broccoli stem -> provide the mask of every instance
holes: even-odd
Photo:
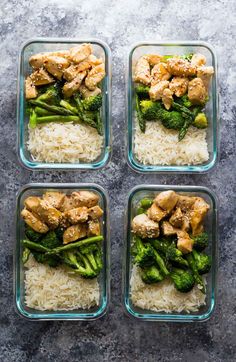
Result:
[[[41,101],[37,100],[30,100],[29,102],[34,105],[37,106],[38,106],[54,113],[64,115],[74,115],[74,113],[69,110],[59,106],[49,105]]]
[[[94,128],[98,129],[96,122],[90,118],[86,116],[86,114],[84,112],[83,105],[79,94],[75,94],[74,97],[74,99],[77,105],[78,110],[78,114],[81,120],[88,125]]]
[[[78,111],[76,107],[74,107],[68,102],[64,100],[61,100],[60,102],[60,106],[61,106],[70,111],[76,115],[78,115]]]
[[[31,250],[33,250],[45,253],[50,251],[51,249],[45,247],[40,244],[27,240],[23,240],[22,243],[25,247]]]
[[[37,124],[37,116],[34,110],[31,110],[30,114],[29,123],[30,128],[35,128]]]
[[[54,115],[50,115],[52,116],[38,117],[37,119],[37,123],[39,124],[43,123],[56,122],[79,122],[81,121],[79,117],[77,116],[72,116]]]
[[[103,126],[102,119],[100,113],[100,111],[97,111],[96,115],[97,127],[98,134],[101,135],[103,134]]]
[[[145,133],[146,127],[146,122],[144,118],[143,117],[140,107],[140,101],[138,96],[136,93],[135,97],[136,105],[137,118],[138,118],[139,125],[141,132]]]
[[[103,241],[103,239],[104,239],[102,235],[98,236],[88,238],[72,243],[70,243],[66,245],[52,249],[48,249],[47,252],[47,254],[57,254],[64,251],[70,250],[81,247],[81,246],[86,245]]]
[[[48,116],[56,114],[54,113],[49,111],[43,108],[37,106],[35,107],[35,111],[38,117],[39,116]]]
[[[168,269],[167,269],[164,261],[155,249],[154,250],[154,254],[155,260],[159,267],[162,274],[165,276],[169,275],[169,273]]]

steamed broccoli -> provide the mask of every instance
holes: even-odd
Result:
[[[184,293],[191,291],[194,285],[194,278],[190,272],[186,270],[184,270],[177,268],[173,268],[173,269],[170,275],[171,278],[174,283],[176,289],[181,292]]]
[[[154,262],[154,250],[150,244],[148,243],[143,243],[140,237],[135,236],[135,244],[132,250],[135,254],[134,261],[135,264],[137,264],[141,267],[149,266],[153,264]]]
[[[140,207],[138,208],[137,209],[137,213],[135,214],[139,215],[145,213],[146,211],[144,208]]]
[[[164,278],[160,272],[157,268],[156,266],[152,265],[153,266],[146,267],[141,270],[141,277],[143,281],[144,282],[148,284],[156,283],[162,281]]]
[[[203,253],[199,253],[195,250],[192,251],[193,257],[194,258],[198,271],[198,272],[200,275],[205,274],[209,272],[211,268],[211,259],[207,254]]]
[[[165,262],[158,252],[154,249],[154,259],[159,268],[162,275],[165,276],[169,275],[169,272],[165,264]]]
[[[153,120],[160,119],[160,111],[164,110],[163,109],[160,102],[156,102],[149,100],[141,100],[140,103],[140,110],[143,118],[147,120]]]
[[[139,129],[140,127],[141,132],[145,133],[146,127],[146,121],[142,113],[141,109],[139,96],[136,93],[135,97],[136,107],[137,116],[139,124]]]
[[[200,274],[199,274],[197,265],[192,253],[190,253],[186,255],[186,256],[189,266],[191,269],[193,273],[194,278],[196,283],[201,286],[201,290],[204,294],[205,292],[205,284]]]
[[[194,243],[193,248],[199,251],[200,251],[204,250],[208,245],[208,234],[204,232],[196,236],[191,236],[192,240],[193,238]]]
[[[55,231],[50,231],[44,236],[43,237],[40,242],[41,245],[49,249],[52,249],[57,247],[61,245],[62,243],[57,237]]]
[[[72,268],[76,272],[85,278],[89,278],[89,279],[93,278],[97,276],[97,273],[95,272],[86,256],[79,252],[69,251],[71,250],[63,252],[62,257],[63,262]]]
[[[36,99],[37,101],[44,102],[51,105],[59,105],[60,101],[59,89],[57,85],[58,84],[56,84],[48,86],[46,91],[38,96]]]
[[[186,93],[184,96],[183,94],[183,96],[176,99],[175,102],[180,104],[187,108],[189,108],[193,105],[192,104],[187,95]]]
[[[171,240],[170,240],[166,238],[163,238],[159,239],[152,239],[150,242],[153,247],[158,251],[162,252],[163,254],[167,254],[166,253],[168,249],[171,244]]]
[[[55,255],[51,256],[44,254],[46,253],[41,253],[36,251],[32,251],[32,253],[35,259],[38,263],[48,264],[49,266],[54,267],[58,266],[61,262],[60,258],[59,257]]]
[[[82,103],[85,110],[90,111],[96,111],[100,109],[102,105],[102,96],[100,93],[99,95],[93,96],[91,96],[83,100]]]
[[[65,229],[63,227],[59,226],[58,228],[54,230],[55,233],[58,239],[62,244],[63,241],[63,236]]]
[[[188,267],[188,263],[187,260],[184,259],[183,256],[182,252],[175,247],[175,243],[172,243],[167,249],[166,253],[166,257],[170,262],[175,263],[182,266],[187,267]]]
[[[205,113],[198,113],[195,118],[193,124],[196,128],[202,129],[207,128],[208,124],[208,121]]]
[[[28,239],[33,242],[38,243],[41,239],[43,236],[43,234],[37,232],[32,229],[29,225],[25,224],[25,234]]]
[[[101,255],[101,250],[100,246],[96,243],[93,244],[85,245],[80,248],[79,249],[81,253],[81,254],[85,255],[88,259],[95,272],[97,273],[101,270],[103,265]]]
[[[140,206],[145,209],[147,209],[151,207],[153,203],[153,199],[145,198],[144,198],[140,200]]]
[[[31,253],[30,249],[29,249],[26,247],[25,247],[22,254],[22,260],[23,264],[24,264],[28,261],[30,253]]]
[[[139,97],[141,99],[145,99],[149,98],[149,92],[150,88],[147,86],[141,84],[139,85],[135,88],[136,93]]]

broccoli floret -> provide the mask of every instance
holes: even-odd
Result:
[[[155,120],[160,118],[159,116],[159,112],[163,109],[160,103],[161,102],[156,102],[149,100],[141,100],[140,103],[140,110],[143,118],[147,120]]]
[[[30,253],[31,253],[30,249],[29,249],[26,247],[25,247],[22,254],[22,260],[23,264],[24,264],[28,261]]]
[[[139,124],[139,129],[140,127],[141,132],[145,133],[146,127],[146,121],[142,113],[141,109],[139,96],[136,93],[135,97],[136,107],[137,116]]]
[[[143,209],[147,209],[151,207],[153,203],[153,199],[145,198],[144,198],[140,200],[140,205]]]
[[[146,211],[144,208],[140,207],[136,209],[138,210],[137,211],[136,214],[139,215],[147,212]]]
[[[65,251],[62,255],[62,259],[64,263],[72,268],[75,272],[79,274],[83,277],[86,278],[91,279],[97,276],[97,274],[93,269],[88,260],[87,257],[79,252],[69,251]]]
[[[190,53],[183,55],[179,58],[186,60],[191,61],[192,57],[193,57],[193,53]]]
[[[55,255],[51,256],[44,254],[46,253],[41,253],[36,251],[32,251],[32,253],[35,259],[38,263],[48,264],[49,266],[54,267],[58,266],[61,262],[60,258],[59,257]]]
[[[37,97],[36,100],[39,101],[47,103],[51,105],[59,105],[60,101],[60,99],[59,88],[57,84],[56,84],[48,87],[46,91]]]
[[[96,111],[100,109],[102,105],[102,96],[100,93],[99,95],[93,96],[91,96],[83,100],[82,103],[85,110],[90,111]]]
[[[153,266],[145,267],[145,268],[141,270],[141,277],[143,281],[144,282],[148,284],[156,283],[162,281],[164,278],[161,274],[159,270],[158,270],[156,266],[152,265]]]
[[[136,93],[139,97],[141,99],[148,99],[149,97],[149,92],[150,88],[148,86],[142,85],[141,84],[139,85],[135,88]]]
[[[193,276],[189,271],[180,269],[178,268],[173,268],[173,269],[170,275],[171,278],[174,283],[176,289],[181,292],[184,293],[191,291],[194,285],[194,278]]]
[[[189,266],[191,269],[193,273],[194,279],[197,284],[201,286],[201,290],[204,294],[205,292],[205,284],[201,276],[198,271],[197,265],[194,258],[193,257],[192,253],[188,254],[186,256]]]
[[[194,258],[198,271],[198,272],[200,275],[205,274],[209,272],[211,268],[211,259],[207,254],[203,253],[199,253],[195,250],[192,251],[193,257]]]
[[[90,263],[94,270],[94,271],[98,273],[102,268],[101,252],[98,252],[102,249],[95,243],[93,244],[85,245],[80,248],[79,249],[81,253],[81,254],[86,255]]]
[[[31,241],[35,242],[36,243],[40,242],[40,241],[43,236],[43,234],[37,232],[32,229],[29,225],[25,224],[25,234],[27,238]]]
[[[196,128],[203,129],[208,127],[208,121],[206,116],[205,113],[198,113],[195,118],[193,124]]]
[[[163,252],[161,253],[166,254],[167,251],[169,247],[170,246],[173,239],[171,240],[170,240],[166,238],[163,238],[159,240],[157,239],[152,239],[150,242],[153,247],[158,251]]]
[[[55,231],[50,231],[41,239],[40,244],[45,247],[49,249],[52,249],[57,247],[61,245],[62,243],[57,237]]]
[[[194,243],[193,248],[199,251],[200,251],[204,250],[208,245],[208,234],[204,232],[196,236],[191,236],[192,240],[193,238]]]
[[[183,94],[183,96],[176,99],[175,102],[176,102],[180,104],[187,108],[189,108],[193,105],[192,104],[187,95],[186,93],[184,96]]]
[[[63,236],[65,229],[63,227],[59,226],[58,228],[54,230],[58,239],[62,244],[63,241]]]
[[[166,252],[166,257],[170,262],[175,263],[182,266],[187,267],[188,267],[188,263],[187,260],[184,259],[183,256],[182,252],[175,247],[175,243],[172,243],[168,248]]]
[[[154,250],[151,245],[150,243],[143,243],[140,237],[135,236],[135,247],[134,245],[133,251],[136,250],[136,254],[134,258],[134,263],[139,265],[141,267],[149,266],[153,264],[154,262]]]

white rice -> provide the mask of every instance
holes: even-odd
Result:
[[[141,132],[137,123],[136,125],[134,143],[134,152],[136,157],[139,162],[145,165],[195,165],[203,163],[209,159],[206,137],[206,129],[198,129],[194,127],[189,127],[186,135],[182,141],[178,142],[178,131],[165,128],[159,121],[153,122],[151,121],[146,123],[146,129],[145,134]]]
[[[140,269],[135,265],[132,270],[131,278],[130,282],[131,288],[131,297],[132,303],[136,306],[140,308],[145,309],[156,312],[164,312],[168,313],[175,312],[179,313],[182,312],[195,312],[199,310],[200,306],[205,305],[205,300],[206,296],[200,290],[196,285],[190,292],[186,293],[182,293],[177,291],[174,286],[173,282],[168,278],[161,282],[156,284],[146,284],[142,281],[140,273]]]
[[[52,163],[56,162],[61,163],[68,163],[91,162],[95,160],[100,156],[103,143],[103,137],[97,133],[97,130],[89,126],[81,124],[75,124],[71,123],[51,123],[40,125],[33,129],[28,127],[29,134],[29,138],[27,143],[27,147],[34,161]]]
[[[82,278],[78,275],[70,274],[67,269],[63,267],[51,268],[50,266],[39,263],[36,262],[32,255],[24,266],[28,269],[25,272],[25,302],[28,307],[43,311],[47,310],[50,311],[70,310],[79,309],[88,309],[99,304],[99,298],[100,294],[99,290],[99,286],[97,278],[91,279],[92,280]]]

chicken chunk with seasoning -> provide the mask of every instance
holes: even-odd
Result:
[[[163,221],[161,227],[162,225],[162,231],[163,235],[168,236],[176,235],[179,230],[179,229],[176,228],[171,225],[169,221]]]
[[[185,213],[191,210],[193,205],[194,205],[195,201],[195,197],[191,197],[182,195],[179,195],[178,198],[177,205],[175,205],[183,211],[181,212],[185,212]]]
[[[32,83],[36,86],[38,86],[50,84],[55,82],[54,78],[52,77],[51,76],[45,69],[41,68],[31,74],[30,77],[32,81]]]
[[[194,242],[190,237],[188,233],[184,231],[178,231],[177,234],[178,239],[177,242],[177,248],[184,254],[190,253],[192,251]]]
[[[196,75],[197,71],[197,70],[196,66],[191,64],[191,63],[186,60],[180,58],[174,57],[167,60],[167,68],[169,72],[170,73],[175,76],[184,77],[191,77]]]
[[[68,81],[70,81],[74,79],[77,75],[80,72],[91,69],[92,67],[97,65],[102,64],[102,60],[91,54],[88,58],[77,64],[72,64],[66,69],[64,71],[63,77]]]
[[[165,80],[169,80],[171,76],[167,69],[167,65],[164,63],[158,63],[152,68],[151,73],[151,77],[152,77],[151,81],[151,85],[153,86],[159,82]]]
[[[214,73],[214,68],[211,66],[200,66],[202,67],[198,67],[197,73],[197,77],[201,79],[203,82],[206,89],[207,90],[208,90],[210,81]]]
[[[60,192],[52,191],[48,191],[44,193],[43,198],[46,201],[53,207],[59,209],[60,209],[63,203],[65,198],[65,194],[64,194]]]
[[[162,209],[154,203],[153,203],[151,207],[147,210],[147,215],[149,218],[150,219],[157,222],[161,221],[167,214],[167,212],[166,211]]]
[[[144,56],[145,60],[146,58],[147,60],[151,66],[154,66],[162,61],[163,57],[163,56],[156,54],[148,54]]]
[[[172,211],[176,205],[178,198],[179,197],[177,193],[171,190],[167,190],[169,191],[164,191],[158,194],[155,199],[154,202],[160,207],[168,212]]]
[[[77,205],[77,207],[81,206],[85,206],[89,208],[90,208],[98,204],[99,198],[99,196],[95,193],[90,191],[82,190],[81,191],[75,192],[72,193],[71,196],[74,200]]]
[[[194,236],[197,235],[202,232],[202,224],[205,217],[210,207],[206,201],[202,198],[200,197],[196,197],[195,200],[195,202],[192,208],[190,222],[192,230],[192,233]]]
[[[141,214],[136,216],[135,216],[132,222],[132,228],[133,232],[143,238],[154,238],[159,236],[159,225],[158,223],[151,220],[149,218],[146,214]]]
[[[149,62],[146,57],[143,56],[138,59],[135,69],[134,80],[136,82],[141,82],[142,84],[149,85],[151,81],[150,66]]]
[[[44,223],[41,220],[28,210],[27,209],[23,209],[21,212],[21,215],[26,224],[32,228],[36,232],[44,234],[48,232],[49,230],[48,226]]]
[[[178,228],[182,228],[182,227],[184,220],[184,216],[180,208],[176,208],[176,209],[171,216],[169,220],[170,223],[173,227]]]
[[[25,83],[25,96],[27,100],[30,99],[36,98],[38,96],[38,92],[35,85],[34,85],[30,76],[26,78]]]
[[[88,236],[96,236],[100,235],[101,231],[100,228],[100,224],[98,220],[90,220],[88,223],[87,237]]]
[[[81,84],[87,73],[85,70],[84,72],[77,73],[79,74],[70,82],[66,82],[63,87],[62,90],[63,90],[63,94],[68,98],[72,96],[76,91],[78,91],[81,85]]]
[[[96,96],[100,94],[101,94],[101,89],[99,88],[98,87],[91,91],[83,84],[82,84],[79,89],[79,90],[81,94],[83,99],[84,99],[88,98],[92,96]]]
[[[63,244],[67,244],[75,241],[79,239],[83,238],[87,236],[87,225],[82,223],[80,224],[73,225],[67,228],[63,234]]]
[[[169,88],[165,88],[167,89],[164,89],[162,96],[162,101],[164,105],[164,107],[168,110],[170,109],[173,103],[173,93]]]
[[[96,66],[91,69],[88,74],[85,80],[85,86],[90,90],[94,90],[98,87],[97,86],[102,80],[105,76],[105,66],[102,62],[102,64]]]
[[[88,213],[89,217],[93,220],[99,219],[103,214],[103,210],[99,207],[101,206],[95,205],[97,206],[94,206],[88,209]]]
[[[87,221],[88,219],[88,208],[83,206],[84,207],[80,207],[73,209],[70,210],[65,213],[65,216],[71,224],[83,223]]]
[[[191,60],[191,64],[195,66],[201,66],[206,64],[206,57],[202,54],[198,53],[196,53],[194,54],[193,55]]]
[[[159,82],[155,85],[150,87],[149,94],[151,100],[155,101],[159,100],[163,97],[163,93],[165,89],[169,87],[169,81],[164,80]]]
[[[169,85],[170,90],[178,97],[181,97],[187,92],[188,88],[188,82],[189,84],[188,78],[178,77],[173,77]]]
[[[62,57],[54,56],[50,55],[52,56],[48,56],[44,62],[44,66],[48,72],[58,79],[61,80],[62,77],[65,69],[69,67],[70,63],[69,60]]]
[[[61,50],[63,51],[48,52],[40,53],[33,55],[29,58],[29,63],[34,69],[38,69],[44,66],[44,63],[48,56],[56,56],[60,57],[67,58],[69,54],[69,51],[67,50]]]
[[[76,46],[70,49],[69,59],[70,58],[74,63],[79,63],[86,59],[92,52],[92,48],[91,44],[90,44],[85,43],[78,46]]]
[[[188,97],[192,104],[201,105],[205,104],[207,97],[208,96],[206,88],[202,80],[202,79],[197,77],[190,81],[188,87]]]

